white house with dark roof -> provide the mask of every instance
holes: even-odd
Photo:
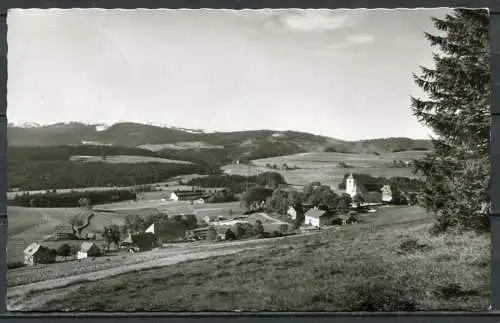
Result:
[[[306,212],[304,216],[305,216],[304,224],[310,226],[319,228],[322,226],[331,224],[331,219],[330,214],[326,211],[315,207],[310,209]]]
[[[56,254],[46,247],[39,244],[39,243],[34,242],[28,246],[24,251],[24,261],[25,265],[32,266],[32,265],[54,263],[56,260]]]

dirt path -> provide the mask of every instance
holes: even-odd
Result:
[[[186,250],[186,252],[181,254],[174,254],[166,253],[164,258],[157,259],[140,263],[82,274],[62,278],[43,281],[9,288],[7,292],[7,306],[10,311],[24,311],[39,307],[49,300],[63,297],[66,293],[71,291],[88,281],[93,281],[133,271],[148,269],[176,264],[184,261],[209,258],[209,257],[225,255],[237,253],[246,250],[250,250],[264,247],[264,245],[249,245],[234,245],[234,248],[227,248],[219,250],[208,250],[204,251],[196,250],[192,251]]]

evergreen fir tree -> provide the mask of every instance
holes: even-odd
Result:
[[[412,111],[420,122],[432,129],[436,136],[433,140],[433,149],[426,157],[415,163],[416,171],[423,175],[426,181],[420,197],[420,203],[437,218],[437,232],[443,232],[452,227],[467,230],[488,229],[488,194],[490,166],[489,162],[490,116],[489,96],[490,91],[489,42],[489,13],[485,10],[457,9],[442,19],[432,18],[435,25],[442,35],[425,34],[431,45],[438,48],[438,53],[434,53],[435,68],[421,67],[421,75],[414,75],[415,83],[424,90],[428,97],[422,99],[412,98]]]

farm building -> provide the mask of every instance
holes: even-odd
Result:
[[[381,190],[382,194],[382,202],[389,203],[392,201],[392,191],[390,185],[384,185]]]
[[[196,201],[198,204],[200,200],[204,201],[201,203],[204,203],[205,198],[208,198],[207,194],[202,190],[177,190],[179,191],[172,192],[170,195],[170,200],[175,201]]]
[[[287,215],[292,219],[295,220],[297,216],[297,213],[294,207],[290,206],[287,211]]]
[[[101,255],[101,251],[99,247],[96,244],[92,242],[83,242],[81,245],[80,249],[77,253],[77,259],[82,259],[90,257],[97,257]]]
[[[75,233],[72,226],[70,225],[59,225],[55,227],[55,238],[58,240],[70,240],[75,238]]]
[[[329,225],[331,222],[331,217],[328,211],[322,210],[316,207],[313,208],[308,210],[305,214],[305,224],[311,226],[316,227],[320,227],[325,225]]]
[[[155,246],[157,241],[155,235],[151,233],[141,233],[139,234],[130,236],[133,242],[133,245],[137,246],[140,251],[145,251],[152,250]]]
[[[366,191],[362,184],[358,183],[358,182],[354,177],[352,173],[350,173],[350,174],[346,179],[346,193],[350,195],[352,199],[354,199],[356,195],[357,196],[365,197],[366,193]]]
[[[56,260],[56,253],[52,250],[39,244],[35,242],[27,247],[24,251],[24,264],[30,266],[38,264],[45,264],[54,263]]]
[[[209,227],[202,227],[204,228],[199,228],[191,230],[186,231],[186,239],[195,239],[197,240],[206,239],[208,233]]]

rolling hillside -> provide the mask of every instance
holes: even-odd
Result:
[[[253,160],[251,166],[239,164],[240,165],[226,165],[222,168],[225,173],[232,175],[254,176],[267,171],[273,171],[281,173],[284,177],[287,183],[294,186],[301,186],[314,181],[319,181],[324,184],[337,188],[339,184],[343,181],[345,174],[350,172],[367,174],[376,177],[406,177],[413,178],[416,176],[413,172],[411,167],[394,167],[393,160],[409,161],[423,157],[426,151],[404,151],[393,153],[381,153],[380,155],[368,154],[353,154],[329,152],[313,152],[287,155],[262,159]],[[275,165],[279,166],[286,163],[292,169],[286,170],[274,169],[270,169],[268,165]]]
[[[185,150],[216,156],[217,160],[230,159],[255,159],[306,152],[319,152],[327,150],[344,153],[374,153],[391,152],[405,150],[425,150],[430,148],[430,142],[426,140],[415,140],[407,138],[391,138],[355,141],[344,141],[333,138],[296,131],[255,130],[249,131],[221,132],[207,133],[185,129],[164,127],[127,122],[117,123],[104,129],[98,125],[87,125],[80,123],[74,122],[65,124],[61,123],[47,126],[24,127],[9,125],[8,130],[9,146],[46,146],[91,144],[130,147],[137,147],[157,153],[164,154],[186,154]]]

